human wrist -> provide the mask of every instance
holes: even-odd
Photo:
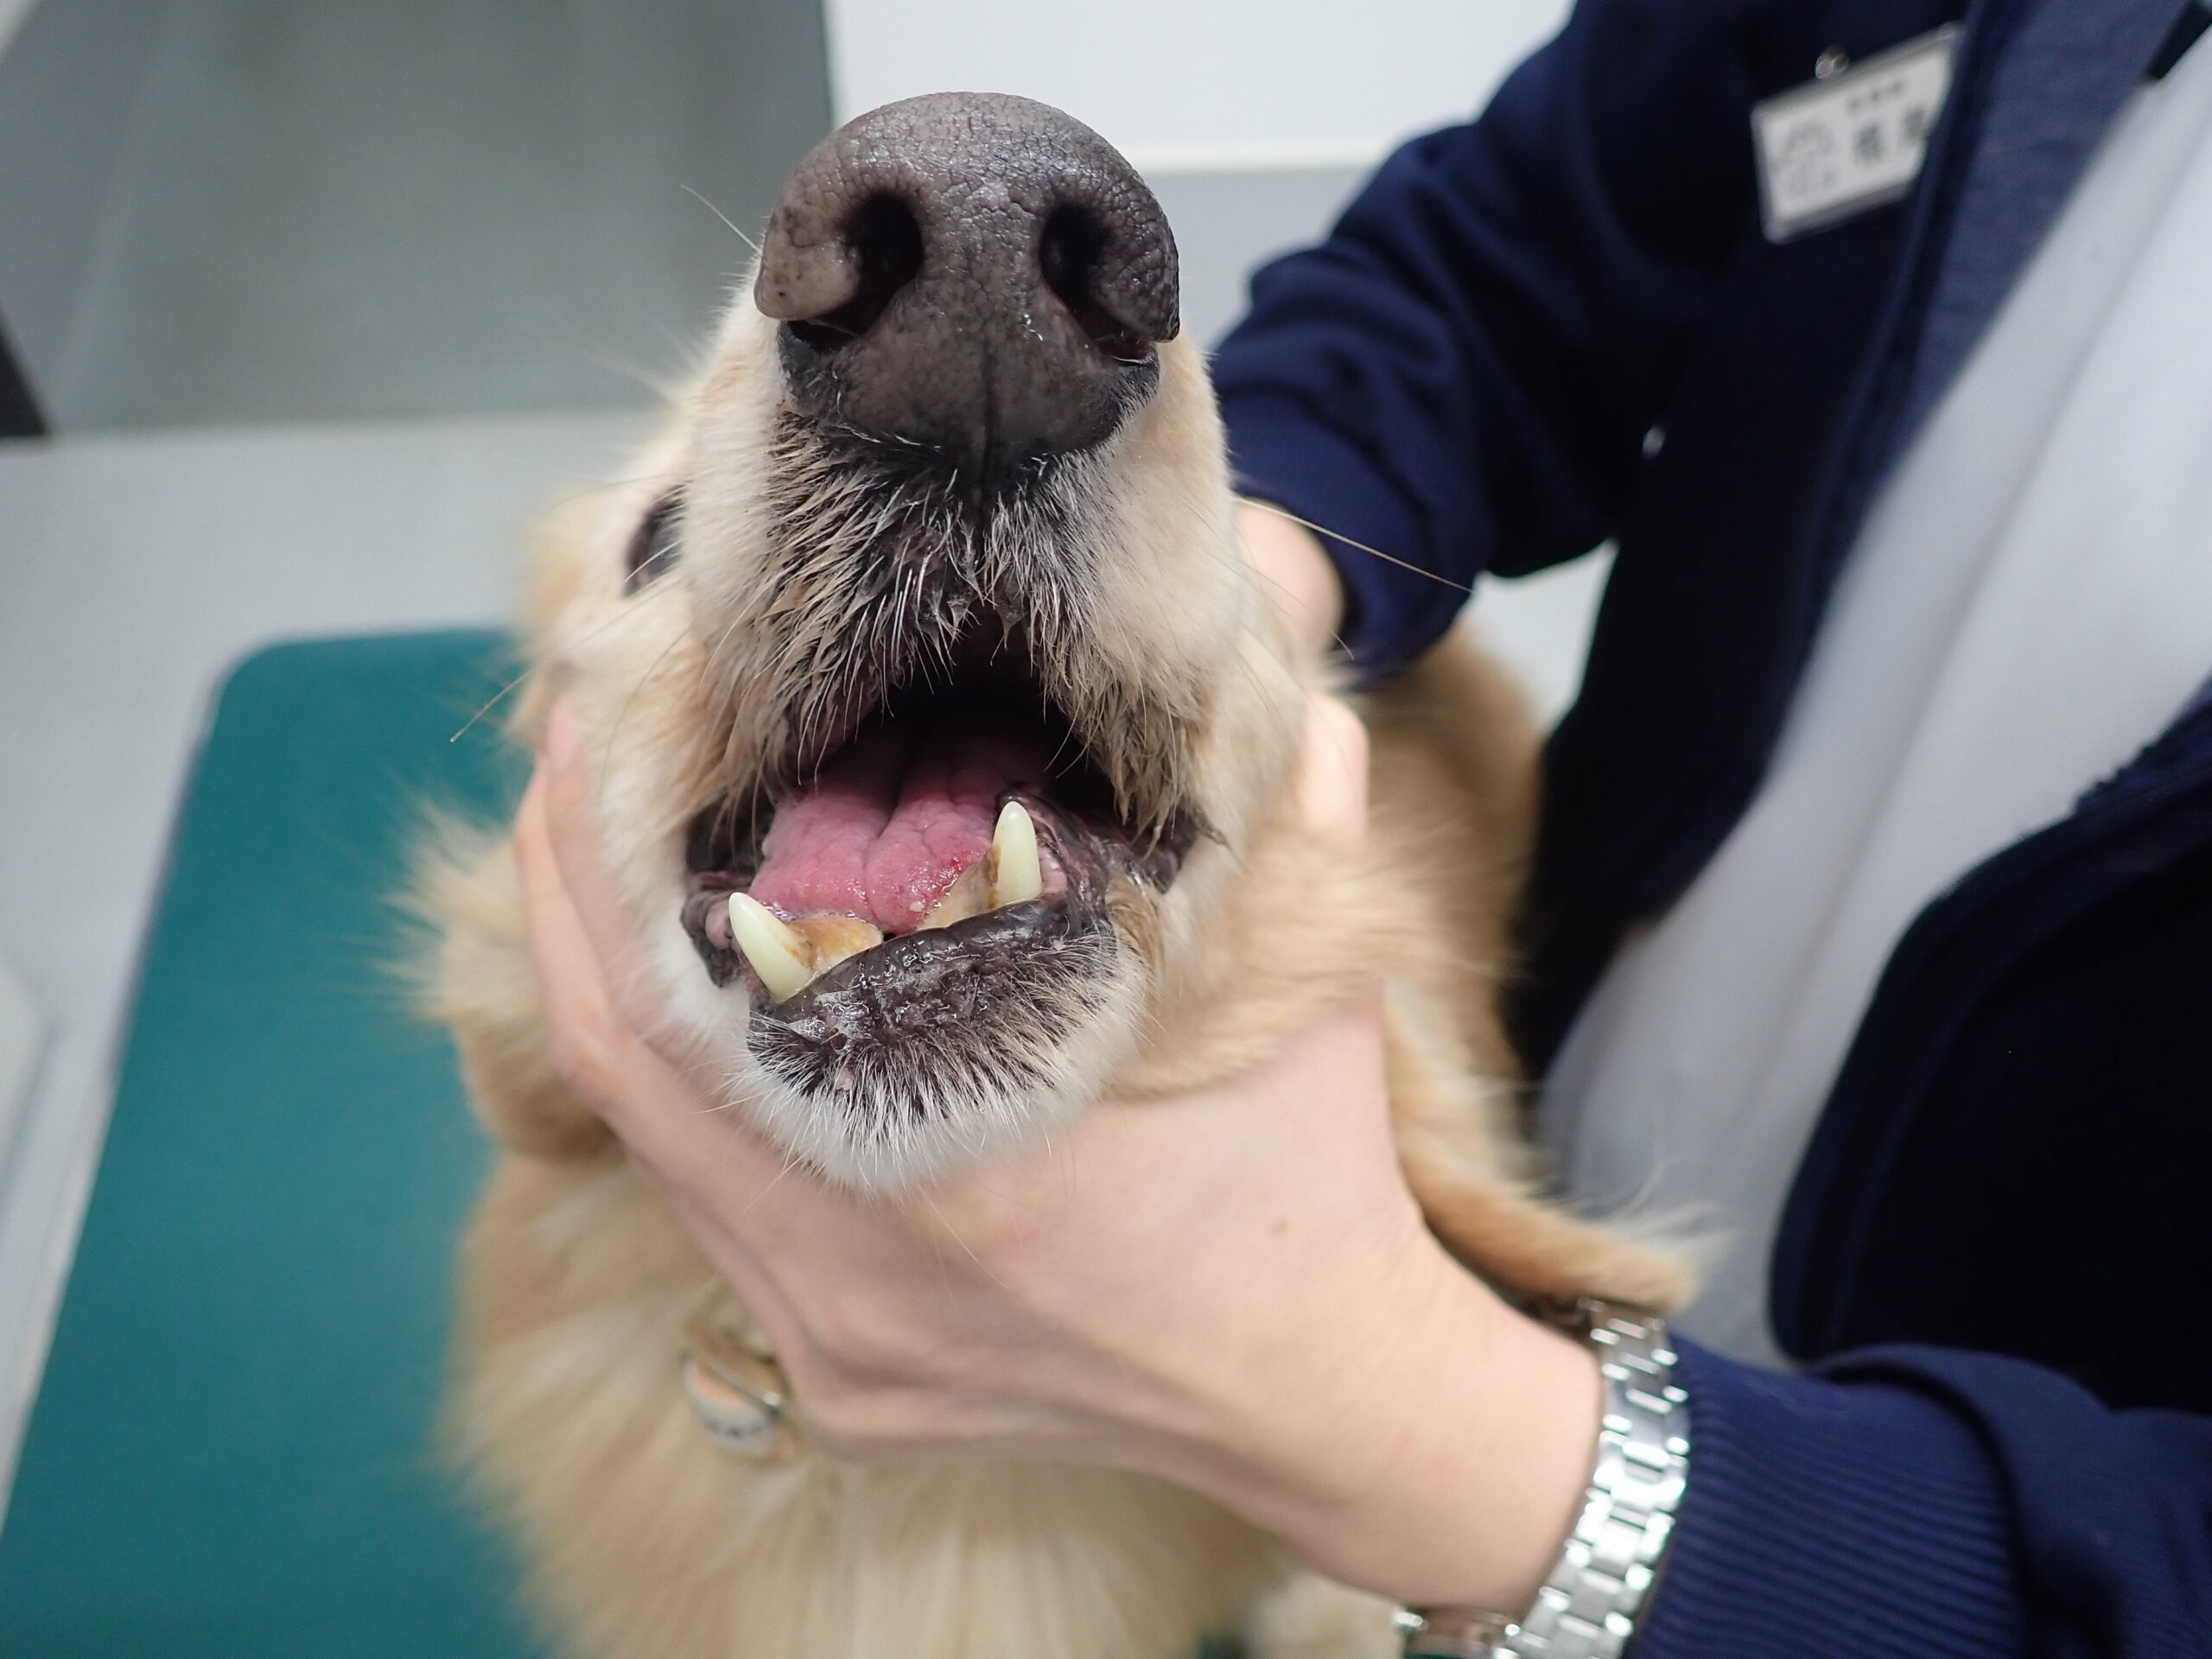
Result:
[[[1544,1315],[1590,1342],[1604,1381],[1603,1417],[1593,1469],[1572,1535],[1534,1600],[1516,1614],[1464,1605],[1402,1610],[1398,1617],[1408,1659],[1616,1659],[1640,1630],[1686,1490],[1689,1443],[1688,1393],[1675,1377],[1681,1359],[1662,1317],[1632,1306],[1585,1297]]]
[[[1367,1520],[1376,1565],[1357,1582],[1410,1606],[1471,1605],[1516,1611],[1529,1605],[1553,1568],[1582,1505],[1604,1407],[1597,1361],[1584,1343],[1511,1310],[1454,1262],[1452,1296],[1423,1339],[1402,1383],[1408,1425],[1387,1488],[1378,1484]]]
[[[1522,1607],[1534,1600],[1573,1524],[1589,1476],[1603,1397],[1596,1363],[1584,1344],[1515,1313],[1427,1239],[1430,1257],[1393,1275],[1389,1294],[1370,1299],[1345,1330],[1332,1334],[1329,1359],[1249,1383],[1243,1416],[1215,1440],[1205,1488],[1275,1534],[1300,1560],[1336,1580],[1407,1604]]]

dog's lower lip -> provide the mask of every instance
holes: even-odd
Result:
[[[887,982],[887,966],[915,954],[897,949],[916,940],[935,941],[947,950],[988,940],[995,947],[1014,943],[1025,929],[1042,936],[1056,931],[1055,916],[1073,908],[1103,915],[1104,904],[1096,879],[1089,879],[1029,900],[999,906],[950,924],[886,937],[881,943],[822,970],[803,990],[779,1001],[772,997],[734,941],[728,916],[729,898],[744,888],[734,877],[709,875],[699,879],[682,906],[681,919],[715,986],[725,987],[742,979],[757,1008],[774,1010],[793,1007],[819,987],[834,992],[863,979],[880,988]]]
[[[789,1022],[860,994],[878,1001],[894,998],[909,1007],[929,998],[947,966],[965,957],[969,970],[992,973],[1018,969],[1020,951],[1064,931],[1074,913],[1101,911],[1096,898],[1071,890],[991,910],[948,926],[890,937],[873,948],[835,963],[788,998],[770,1001],[748,966],[746,979],[760,994],[755,1013]]]
[[[1057,1040],[1110,976],[1119,939],[1102,893],[1077,887],[1062,894],[1010,905],[948,927],[899,936],[839,964],[782,1001],[755,1007],[746,1038],[747,1048],[772,1077],[807,1097],[851,1102],[886,1098],[906,1103],[900,1109],[927,1111],[941,1092],[948,1055],[965,1055],[961,1069],[969,1088],[1010,1065],[1018,1071],[1038,1043]]]

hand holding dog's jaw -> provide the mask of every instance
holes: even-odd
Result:
[[[597,1105],[772,1339],[817,1445],[852,1459],[1040,1456],[1147,1470],[1200,1490],[1282,1536],[1310,1564],[1341,1580],[1407,1600],[1521,1606],[1530,1599],[1573,1518],[1599,1409],[1595,1368],[1578,1347],[1515,1316],[1435,1245],[1405,1185],[1391,1139],[1377,1001],[1363,996],[1300,1033],[1254,1073],[1174,1099],[1092,1109],[1049,1143],[896,1201],[831,1189],[796,1171],[636,1032],[652,1018],[616,992],[632,953],[623,905],[600,864],[571,730],[558,718],[516,830],[536,952],[563,1073]],[[1315,827],[1353,834],[1363,810],[1364,736],[1341,704],[1319,703],[1309,722],[1300,796]]]

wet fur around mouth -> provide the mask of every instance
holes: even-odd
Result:
[[[763,474],[764,553],[753,591],[739,599],[710,655],[730,734],[724,769],[775,788],[801,777],[900,693],[951,677],[975,658],[1014,652],[1098,756],[1120,812],[1139,833],[1158,834],[1190,809],[1187,735],[1203,710],[1187,682],[1157,686],[1090,669],[1084,635],[1098,626],[1099,567],[1113,552],[1097,543],[1116,455],[1090,452],[1042,458],[994,477],[977,476],[923,447],[872,438],[785,410],[774,415]]]
[[[988,1094],[1020,1101],[1047,1085],[1058,1048],[1090,1012],[1093,988],[1112,976],[1120,947],[1108,909],[1096,890],[1069,893],[991,911],[946,928],[900,936],[836,966],[789,999],[755,1009],[747,1039],[750,1050],[777,1084],[830,1109],[843,1109],[865,1124],[889,1113],[939,1116],[956,1101]]]
[[[1170,887],[1187,837],[1143,848],[1039,808],[1039,828],[1069,880],[1064,892],[986,911],[949,925],[896,935],[826,969],[791,997],[756,1000],[746,1031],[747,1049],[760,1068],[754,1111],[772,1133],[823,1171],[861,1185],[907,1184],[922,1158],[939,1169],[976,1160],[1033,1139],[1084,1103],[1066,1081],[1106,1063],[1101,1046],[1118,1044],[1141,969],[1145,898]],[[962,1125],[955,1135],[918,1142],[914,1130]]]

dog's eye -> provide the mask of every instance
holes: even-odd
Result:
[[[632,536],[626,552],[624,591],[626,595],[636,594],[672,566],[680,554],[681,493],[672,490],[663,495],[643,518]]]

